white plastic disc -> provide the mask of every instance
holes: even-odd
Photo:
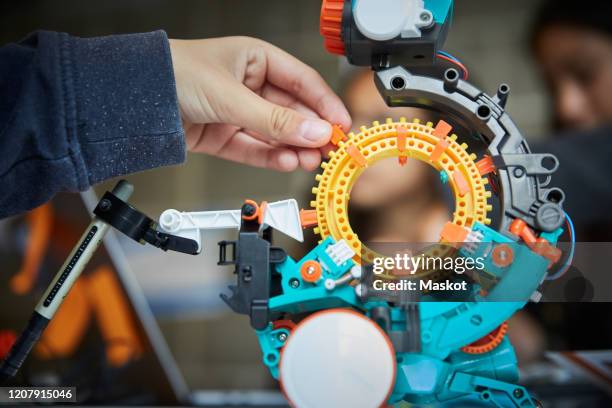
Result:
[[[279,367],[279,377],[284,392],[290,403],[297,408],[351,407],[358,408],[378,408],[386,402],[395,383],[395,352],[386,334],[371,320],[356,312],[343,309],[333,309],[316,313],[303,320],[292,332],[282,351]]]

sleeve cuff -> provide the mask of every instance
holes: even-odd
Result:
[[[179,111],[169,45],[165,31],[156,31],[151,33],[120,35],[83,39],[63,34],[60,48],[67,136],[72,159],[77,172],[79,188],[84,189],[95,183],[109,178],[163,166],[179,164],[185,160],[186,149]]]

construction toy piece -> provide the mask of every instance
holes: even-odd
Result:
[[[330,236],[337,240],[345,240],[355,253],[354,261],[360,262],[362,253],[366,261],[371,261],[376,255],[361,244],[357,235],[351,228],[347,214],[351,189],[358,177],[365,168],[384,158],[393,157],[406,158],[410,157],[428,163],[438,171],[453,175],[447,180],[454,191],[456,206],[453,216],[453,225],[469,228],[474,222],[491,223],[486,213],[490,208],[487,202],[489,194],[485,189],[487,180],[482,177],[475,163],[476,156],[468,152],[466,143],[458,144],[456,134],[448,136],[452,129],[446,122],[440,121],[434,128],[432,123],[422,124],[416,118],[411,124],[402,117],[397,123],[388,118],[384,125],[374,121],[372,128],[362,127],[358,134],[350,133],[346,141],[338,143],[337,150],[330,152],[330,161],[322,163],[323,173],[316,176],[319,185],[312,189],[317,199],[310,204],[316,209],[319,233],[323,239]]]
[[[238,229],[241,224],[241,219],[247,221],[257,221],[262,229],[269,226],[300,242],[303,242],[302,217],[296,200],[290,199],[270,203],[263,201],[260,206],[254,200],[246,200],[243,205],[243,209],[214,211],[188,212],[180,212],[174,209],[168,209],[159,216],[159,224],[162,230],[197,242],[198,253],[201,249],[201,234],[202,230],[219,229]]]
[[[317,282],[321,278],[322,272],[322,268],[320,264],[316,261],[312,260],[308,260],[301,265],[300,271],[302,279],[306,282],[312,283]]]
[[[461,348],[461,351],[468,354],[483,354],[491,351],[501,344],[504,337],[507,332],[508,327],[508,323],[504,322],[498,327],[490,333],[483,337],[468,345]]]
[[[513,263],[514,257],[514,252],[511,247],[507,244],[497,244],[493,249],[491,254],[493,263],[497,266],[503,268],[507,267]]]
[[[563,254],[560,249],[553,246],[544,238],[538,238],[532,230],[527,225],[522,219],[516,219],[512,221],[509,229],[511,233],[523,239],[523,240],[533,251],[546,258],[551,262],[551,265],[558,262]]]
[[[332,135],[330,141],[333,145],[338,145],[339,142],[347,140],[347,136],[339,125],[333,125],[332,128]]]
[[[322,3],[320,18],[320,33],[324,38],[324,46],[330,53],[338,55],[344,55],[345,51],[345,47],[341,36],[342,30],[342,18],[344,6],[344,0],[324,0]]]
[[[297,407],[380,407],[385,405],[391,393],[395,380],[396,368],[395,353],[388,337],[377,324],[362,314],[344,309],[331,309],[312,314],[298,324],[292,332],[283,348],[279,370],[282,388],[291,405]],[[359,392],[355,392],[355,386],[359,386]]]

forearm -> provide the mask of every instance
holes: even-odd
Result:
[[[51,198],[56,192],[82,190],[104,179],[161,166],[181,163],[185,156],[184,137],[180,119],[168,42],[163,32],[82,39],[60,33],[40,32],[30,36],[19,44],[10,44],[0,49],[0,94],[4,96],[0,102],[0,185],[4,193],[0,196],[0,218],[33,208]]]

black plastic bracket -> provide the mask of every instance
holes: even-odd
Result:
[[[94,210],[94,214],[99,218],[132,239],[140,243],[148,243],[165,251],[170,250],[184,253],[194,255],[198,253],[198,245],[196,241],[162,232],[156,229],[157,224],[150,218],[110,192],[106,192]]]
[[[269,227],[260,231],[260,224],[251,217],[250,209],[243,205],[241,227],[237,241],[219,241],[219,265],[235,265],[235,272],[237,280],[236,285],[229,286],[231,295],[221,294],[221,298],[227,303],[234,312],[250,316],[250,322],[252,327],[258,331],[266,328],[271,319],[268,303],[272,289],[272,269],[274,265],[284,262],[287,256],[283,248],[271,247],[271,231]],[[231,254],[226,250],[231,246]]]

